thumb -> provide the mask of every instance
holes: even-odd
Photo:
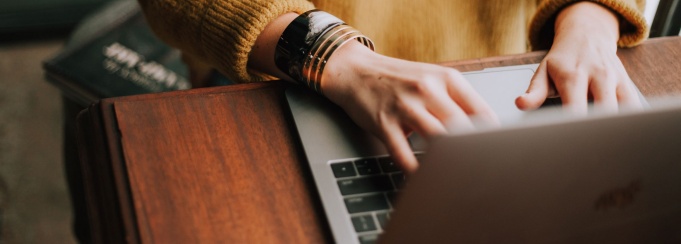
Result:
[[[547,62],[542,62],[537,69],[535,73],[530,82],[530,84],[526,93],[516,98],[515,102],[517,107],[522,110],[533,110],[539,108],[547,98],[550,89],[549,82],[549,75],[547,71]]]

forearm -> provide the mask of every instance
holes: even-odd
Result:
[[[286,28],[298,15],[294,13],[287,13],[278,17],[268,24],[258,37],[249,56],[248,68],[289,81],[293,81],[290,77],[279,69],[274,62],[274,58],[276,47],[280,37]]]
[[[276,18],[287,13],[301,13],[313,8],[312,4],[306,0],[283,0],[279,1],[259,0],[217,0],[213,1],[201,0],[138,0],[147,19],[154,32],[167,43],[187,53],[204,61],[237,82],[247,82],[261,80],[266,77],[258,73],[249,71],[247,66],[249,55],[257,39],[268,24],[273,22]]]

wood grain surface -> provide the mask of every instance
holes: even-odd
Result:
[[[79,119],[81,156],[84,166],[91,220],[95,222],[93,233],[96,243],[324,243],[332,240],[315,188],[283,96],[286,83],[270,82],[107,99],[83,112]],[[681,93],[680,64],[677,60],[681,53],[681,37],[652,39],[638,47],[619,51],[627,70],[644,95],[651,97]],[[546,52],[535,52],[526,54],[443,63],[464,71],[478,70],[483,68],[540,62]]]
[[[300,242],[320,243],[324,241],[323,236],[325,226],[314,210],[318,200],[313,198],[312,191],[305,180],[306,173],[296,148],[297,142],[287,121],[280,89],[261,89],[257,87],[224,94],[195,95],[142,101],[122,101],[114,104],[130,183],[139,225],[142,243],[247,243],[252,241],[293,243]]]

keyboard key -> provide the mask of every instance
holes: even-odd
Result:
[[[394,188],[390,180],[389,176],[385,175],[380,175],[376,176],[355,179],[339,180],[337,182],[342,195],[350,195],[355,194],[376,192],[389,191],[393,190]]]
[[[351,218],[355,231],[359,233],[360,232],[373,231],[377,229],[373,218],[371,214],[367,214],[369,215],[356,216]]]
[[[355,170],[352,162],[344,162],[340,163],[335,163],[331,164],[331,167],[335,177],[338,178],[356,176],[357,174]]]
[[[368,235],[359,236],[359,240],[360,244],[373,244],[377,243],[378,237],[378,235],[372,234]]]
[[[385,213],[377,213],[376,216],[377,219],[381,228],[385,230],[386,225],[389,218],[389,213],[387,212],[383,212]]]
[[[366,159],[361,159],[357,160],[354,162],[360,175],[369,175],[381,173],[377,162],[375,158],[368,158]]]
[[[405,177],[403,173],[394,173],[396,174],[391,174],[391,177],[395,186],[397,189],[401,189],[404,184],[405,180]]]
[[[388,157],[383,157],[378,159],[383,172],[387,173],[400,171],[399,167],[396,164],[392,158]]]
[[[357,197],[353,197],[344,199],[345,204],[347,209],[349,213],[357,213],[371,211],[384,210],[388,210],[389,208],[388,202],[383,194],[377,194],[379,195],[374,195]]]

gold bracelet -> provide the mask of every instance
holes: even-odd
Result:
[[[325,66],[333,53],[342,46],[352,40],[356,40],[374,51],[374,44],[369,38],[363,35],[357,30],[345,24],[342,24],[334,27],[327,31],[315,42],[305,60],[302,70],[303,82],[318,93],[323,94],[321,87],[321,80]]]
[[[300,15],[285,29],[278,42],[275,52],[275,63],[278,68],[295,80],[293,81],[306,85],[322,95],[321,82],[323,72],[328,60],[337,49],[351,40],[357,40],[374,51],[374,45],[372,41],[357,30],[349,26],[331,14],[318,10],[311,10]]]
[[[323,59],[324,55],[334,43],[350,34],[357,32],[349,26],[343,25],[329,31],[319,39],[321,41],[316,42],[303,65],[303,76],[309,87],[316,91],[320,91],[316,77],[319,71],[318,67],[320,63],[324,63],[328,60]]]

